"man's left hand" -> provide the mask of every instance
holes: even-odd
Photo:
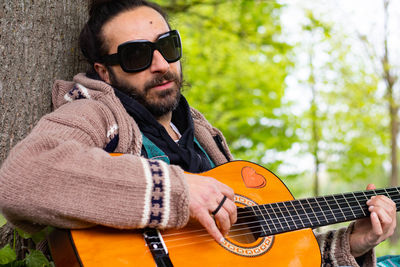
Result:
[[[373,196],[367,203],[370,214],[369,218],[360,219],[356,221],[352,232],[350,235],[350,246],[351,252],[354,257],[358,257],[363,255],[370,250],[393,234],[396,227],[396,206],[394,202],[386,196],[379,195],[377,196]],[[368,190],[376,189],[373,184],[368,184],[367,189]]]

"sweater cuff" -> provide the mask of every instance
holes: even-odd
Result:
[[[175,189],[171,191],[170,210],[168,223],[167,228],[182,228],[188,223],[189,219],[189,191],[188,186],[184,177],[184,171],[178,166],[173,165],[169,165],[171,181],[171,188]]]
[[[350,234],[352,233],[354,226],[354,222],[352,222],[347,228],[343,228],[338,230],[335,234],[335,239],[334,245],[335,247],[334,252],[334,256],[337,260],[337,266],[352,266],[356,267],[360,266],[367,267],[372,266],[376,266],[376,262],[375,251],[372,249],[357,259],[352,256],[350,248]]]

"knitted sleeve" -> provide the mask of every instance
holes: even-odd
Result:
[[[148,160],[136,155],[127,154],[117,157],[112,157],[101,148],[105,145],[106,128],[101,117],[92,114],[101,114],[101,110],[81,111],[71,117],[73,109],[66,105],[39,120],[38,124],[26,138],[14,147],[0,169],[0,201],[1,211],[8,220],[16,226],[28,231],[34,231],[45,225],[71,229],[88,227],[97,224],[123,229],[147,227],[176,228],[183,227],[189,219],[188,198],[188,190],[181,168],[155,160]]]
[[[356,259],[351,255],[349,241],[349,237],[352,230],[354,226],[354,223],[351,223],[348,228],[343,228],[336,230],[328,231],[321,233],[316,233],[316,237],[319,245],[322,257],[322,266],[350,266],[357,267],[361,266],[365,267],[376,266],[376,259],[375,255],[374,250],[367,252],[363,257]]]

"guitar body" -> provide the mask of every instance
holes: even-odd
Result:
[[[230,233],[223,245],[218,244],[210,237],[200,225],[190,222],[185,228],[177,230],[170,230],[160,231],[172,262],[174,266],[226,266],[291,266],[295,267],[306,266],[321,266],[320,250],[315,237],[311,229],[304,229],[271,236],[259,237],[255,240],[247,239],[243,240],[237,235]],[[85,266],[155,266],[155,262],[140,230],[120,230],[102,227],[96,227],[91,229],[70,231],[70,240],[81,263]],[[235,201],[239,207],[293,200],[293,197],[281,180],[272,173],[260,166],[249,162],[241,161],[235,161],[222,165],[200,175],[213,177],[233,188],[236,194]],[[61,261],[57,262],[57,257],[54,257],[57,266],[62,266]]]

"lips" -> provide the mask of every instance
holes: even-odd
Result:
[[[170,88],[171,84],[172,86],[173,81],[165,81],[161,83],[156,85],[153,87],[152,87],[153,89],[162,90]]]

